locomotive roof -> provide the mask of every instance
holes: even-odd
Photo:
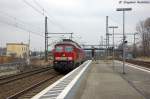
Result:
[[[78,48],[81,48],[79,44],[69,39],[63,39],[63,41],[57,43],[56,45],[63,44],[69,44],[73,45]]]

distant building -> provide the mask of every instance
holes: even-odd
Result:
[[[27,58],[28,53],[29,51],[29,50],[28,46],[29,48],[28,44],[20,43],[7,43],[7,54],[8,56],[12,56],[18,58]]]
[[[0,56],[5,56],[6,54],[6,48],[4,48],[0,47]]]

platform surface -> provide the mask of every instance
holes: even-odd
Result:
[[[92,66],[85,84],[85,88],[84,88],[80,97],[78,98],[83,99],[145,99],[139,92],[124,79],[120,76],[118,72],[114,71],[112,67],[112,64],[107,63],[103,61],[98,61],[98,63],[94,63],[94,62],[90,65]]]

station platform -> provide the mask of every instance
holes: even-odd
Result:
[[[112,65],[112,64],[104,62],[105,61],[100,61],[97,63],[96,61],[95,63],[93,62],[91,70],[89,72],[85,87],[82,94],[78,99],[144,99],[144,97],[139,94],[134,88],[117,73],[113,70]]]
[[[107,62],[103,60],[100,60],[96,61],[88,61],[84,63],[80,66],[67,75],[38,94],[31,99],[148,99],[149,96],[145,97],[143,93],[142,93],[137,89],[138,87],[133,86],[128,80],[130,80],[131,81],[136,79],[136,81],[135,83],[137,84],[137,81],[143,79],[143,77],[148,77],[149,82],[150,82],[150,75],[149,73],[138,70],[135,69],[127,66],[126,69],[127,74],[125,74],[125,76],[121,73],[121,69],[122,63],[117,61],[115,63],[115,67],[112,66],[112,61],[107,61]],[[150,86],[148,82],[147,84],[147,90],[145,87],[145,92],[149,93],[150,92],[149,87],[150,89]],[[139,88],[141,88],[143,87],[140,87],[144,85],[144,88],[146,84],[144,81],[144,83],[137,85],[140,86]],[[73,75],[74,77],[72,78],[68,78],[70,79],[70,83],[67,79],[67,77],[71,77]],[[60,83],[62,84],[63,82],[63,89],[60,85]],[[53,90],[57,88],[58,90],[55,91]],[[65,82],[66,80],[68,83],[67,85]]]

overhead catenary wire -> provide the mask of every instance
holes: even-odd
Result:
[[[15,17],[6,13],[7,12],[0,11],[0,15],[2,15],[2,17],[7,17],[7,18],[12,20],[16,22],[16,25],[18,23],[22,25],[26,24],[25,23],[17,18],[18,17]],[[2,18],[1,17],[1,19],[2,19]],[[17,21],[18,21],[18,22],[17,23]]]
[[[16,28],[23,30],[27,32],[31,32],[29,33],[36,35],[43,37],[45,36],[38,34],[37,33],[30,30],[24,29],[26,28],[21,27],[18,25],[4,21],[0,20],[0,23],[2,23]]]
[[[29,31],[33,34],[37,35],[41,36],[43,35],[39,34],[36,32],[30,29],[28,28],[30,27],[26,27],[31,25],[27,23],[18,18],[7,13],[2,11],[0,11],[0,16],[4,17],[2,18],[1,18],[0,22],[4,24],[6,24],[17,28],[17,27],[25,31],[29,32]],[[31,27],[35,27],[36,29],[40,29],[34,26]],[[7,18],[8,19],[3,19],[3,18]],[[6,22],[6,20],[7,20],[7,21]],[[10,22],[10,20],[11,20],[11,21]],[[11,22],[12,21],[14,22]],[[37,33],[38,34],[36,34],[36,33]]]
[[[33,0],[33,1],[39,8],[43,14],[41,15],[46,16],[48,17],[48,21],[54,25],[57,26],[64,31],[65,31],[65,27],[58,22],[53,16],[48,13],[48,11],[46,11],[46,10],[37,0]],[[29,3],[29,2],[28,1],[28,3]],[[31,5],[31,4],[30,3],[30,5]]]
[[[0,21],[2,23],[7,25],[12,26],[16,28],[18,28],[27,32],[29,32],[35,35],[37,35],[43,37],[45,37],[43,35],[39,34],[36,32],[32,30],[27,28],[27,27],[25,26],[30,25],[26,23],[16,17],[15,17],[4,12],[0,11],[0,15],[3,15],[3,17],[7,17],[7,20],[1,18]],[[13,20],[13,22],[9,21],[12,20]]]
[[[43,8],[41,5],[36,1],[38,0],[33,0],[35,4],[39,7],[41,7],[39,8],[43,10],[43,12],[45,12],[44,6]]]
[[[122,27],[122,21],[120,19],[120,21],[115,18],[117,17],[114,17],[109,19],[112,20],[114,23],[119,24],[117,25]],[[131,30],[133,29],[129,26],[127,27]]]
[[[23,2],[29,6],[34,10],[40,14],[44,16],[44,15],[43,11],[42,11],[36,7],[34,6],[26,0],[22,0]]]
[[[48,11],[45,10],[45,8],[37,0],[32,0],[34,2],[34,4],[31,4],[29,1],[26,0],[22,0],[26,4],[31,7],[32,9],[39,13],[41,15],[45,17],[48,17],[48,20],[52,24],[60,28],[60,29],[62,29],[64,32],[67,32],[65,31],[66,30],[64,26],[57,22],[57,20],[53,16],[49,14]],[[34,4],[36,4],[34,5]],[[36,6],[35,6],[36,5]]]

